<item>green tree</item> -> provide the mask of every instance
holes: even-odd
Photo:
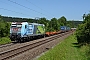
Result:
[[[76,31],[76,36],[79,44],[80,43],[90,43],[90,14],[87,14],[85,17],[84,22],[83,20],[83,24],[79,25]]]
[[[9,35],[10,23],[8,23],[4,21],[3,20],[1,15],[0,18],[0,37],[5,37]]]
[[[62,17],[58,19],[59,25],[60,26],[64,26],[65,25],[66,27],[67,20],[63,15]]]
[[[40,18],[38,22],[38,23],[43,24],[46,26],[48,25],[46,24],[47,22],[46,18]]]
[[[48,27],[48,31],[58,31],[59,29],[59,27],[58,22],[56,18],[52,18],[50,22],[49,23]]]
[[[57,27],[59,27],[58,22],[56,18],[52,18],[51,20],[52,28],[56,31],[60,29]]]

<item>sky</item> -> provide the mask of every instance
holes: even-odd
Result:
[[[66,20],[77,20],[81,21],[82,19],[83,14],[86,13],[86,14],[90,12],[90,7],[89,9],[90,5],[90,0],[0,0],[0,15],[5,16],[14,17],[29,18],[39,18],[44,17],[50,20],[50,19],[56,17],[54,18],[58,18],[57,19],[63,16],[64,16],[68,19]]]

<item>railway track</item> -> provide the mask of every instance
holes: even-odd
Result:
[[[60,37],[61,36],[68,34],[69,32],[65,33],[64,33],[53,36],[49,38],[44,39],[40,41],[32,43],[33,44],[29,44],[22,46],[12,49],[5,51],[1,52],[0,55],[0,60],[5,60],[16,56],[29,50],[44,44],[54,40]]]
[[[18,43],[10,43],[8,44],[0,45],[0,48],[2,48],[6,47],[17,44]]]

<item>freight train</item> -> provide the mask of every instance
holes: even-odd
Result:
[[[31,39],[39,36],[40,38],[40,36],[43,37],[45,36],[45,28],[44,24],[33,23],[23,22],[12,22],[10,29],[10,37],[11,41],[15,41],[19,42]]]
[[[64,26],[60,26],[60,30],[59,31],[49,32],[45,32],[45,25],[43,24],[34,23],[22,22],[13,22],[11,23],[10,32],[10,37],[11,41],[22,42],[22,41],[26,41],[36,38],[42,37],[49,36],[57,34],[66,32],[71,30],[70,27]]]

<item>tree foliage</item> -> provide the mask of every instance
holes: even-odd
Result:
[[[10,28],[10,23],[8,23],[4,21],[3,20],[1,16],[0,17],[0,37],[4,37],[9,36],[9,28],[10,30],[9,26]]]
[[[83,24],[80,24],[77,29],[76,31],[76,35],[78,43],[90,43],[90,14],[88,14],[84,16],[86,18],[83,20]]]
[[[51,20],[51,24],[50,22],[52,28],[53,28],[54,31],[58,31],[59,30],[59,26],[58,21],[56,18],[52,18]]]
[[[67,19],[63,16],[62,17],[58,19],[59,25],[60,26],[66,26]]]

